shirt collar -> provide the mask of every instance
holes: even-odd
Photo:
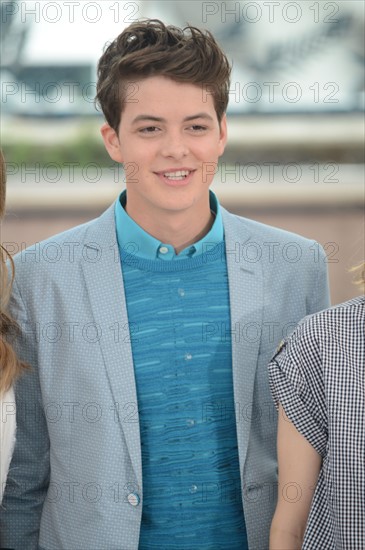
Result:
[[[144,259],[153,260],[159,259],[166,260],[174,260],[185,259],[188,257],[195,257],[209,250],[218,243],[223,241],[224,232],[220,206],[216,195],[210,190],[210,208],[215,216],[214,222],[209,232],[200,240],[184,249],[177,255],[173,247],[169,244],[160,241],[148,233],[129,216],[125,209],[127,195],[125,189],[120,195],[115,205],[115,214],[117,241],[120,249]]]

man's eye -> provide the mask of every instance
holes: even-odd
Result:
[[[149,126],[151,127],[146,127],[139,130],[142,133],[154,133],[160,129],[154,126]]]
[[[204,126],[198,125],[194,125],[191,127],[194,131],[198,132],[201,131],[205,131],[207,128]]]

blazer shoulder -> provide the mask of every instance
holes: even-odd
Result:
[[[229,225],[236,233],[236,234],[249,235],[252,240],[264,242],[278,242],[282,244],[293,242],[300,244],[313,244],[314,240],[292,232],[273,226],[231,213],[222,207],[222,214],[225,225]]]
[[[78,264],[78,259],[82,259],[85,246],[91,245],[95,247],[99,247],[110,246],[111,241],[116,240],[114,216],[114,203],[107,210],[98,217],[59,233],[41,241],[35,243],[26,248],[14,256],[15,272],[16,279],[28,278],[32,274],[33,270],[45,272],[50,272],[59,270],[63,266],[69,266]]]

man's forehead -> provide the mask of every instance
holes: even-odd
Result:
[[[177,94],[183,95],[188,94],[191,98],[193,97],[206,103],[209,99],[213,97],[213,88],[211,84],[207,83],[202,83],[180,82],[164,76],[157,75],[141,79],[130,79],[122,84],[121,90],[122,94],[126,101],[134,103],[148,95],[149,100],[154,99],[161,99],[162,95],[171,93],[171,100]]]
[[[124,99],[124,114],[128,113],[132,117],[133,121],[138,117],[138,121],[148,118],[163,122],[163,119],[175,118],[177,117],[183,120],[192,120],[198,118],[213,119],[215,114],[213,95],[204,85],[189,83],[181,83],[165,77],[157,76],[153,76],[142,80],[125,82],[123,93]]]

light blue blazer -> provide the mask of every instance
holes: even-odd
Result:
[[[21,357],[33,367],[18,382],[16,388],[18,416],[17,440],[1,512],[1,546],[18,550],[137,550],[143,504],[143,488],[138,411],[131,345],[137,327],[129,328],[112,205],[103,215],[92,221],[37,244],[16,257],[16,275],[10,312],[19,320],[21,332],[16,344]],[[269,528],[276,502],[277,475],[276,458],[276,411],[269,392],[267,365],[279,343],[303,317],[329,306],[326,260],[323,250],[317,243],[287,232],[233,215],[222,208],[226,247],[231,308],[232,360],[242,495],[250,550],[268,548]]]

